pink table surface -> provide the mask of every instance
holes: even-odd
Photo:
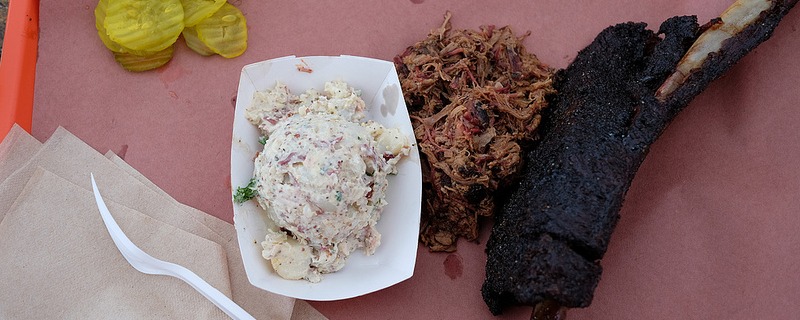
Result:
[[[100,151],[113,150],[178,200],[228,221],[232,221],[229,178],[229,156],[234,101],[240,69],[248,63],[289,55],[357,55],[389,60],[441,24],[444,11],[452,10],[454,28],[477,28],[480,24],[509,25],[518,33],[532,32],[525,45],[544,62],[561,69],[606,26],[624,21],[644,21],[654,28],[669,16],[695,14],[702,24],[722,12],[732,1],[545,0],[541,1],[410,0],[400,1],[233,1],[248,17],[249,49],[237,59],[197,56],[181,43],[176,48],[174,60],[157,71],[135,74],[126,72],[116,64],[95,34],[92,0],[65,1],[41,0],[41,29],[35,91],[33,135],[44,141],[58,126],[63,126]],[[790,319],[800,312],[800,183],[800,91],[798,87],[800,43],[796,33],[800,15],[797,8],[780,25],[774,35],[695,100],[668,128],[643,164],[626,199],[621,220],[603,263],[605,271],[590,308],[569,311],[569,319]],[[332,319],[491,319],[480,295],[485,259],[483,246],[489,234],[485,227],[478,243],[461,243],[458,253],[444,254],[419,250],[415,277],[390,288],[358,298],[334,302],[313,302],[313,306]],[[510,309],[499,319],[527,319],[530,307]]]

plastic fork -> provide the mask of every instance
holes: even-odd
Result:
[[[160,260],[155,258],[138,248],[124,233],[120,228],[109,211],[98,190],[93,174],[91,174],[91,181],[96,202],[102,218],[112,239],[126,260],[137,270],[145,274],[158,275],[166,275],[181,279],[190,285],[208,299],[229,316],[234,319],[256,319],[247,312],[215,288],[191,271],[184,267],[173,263]]]

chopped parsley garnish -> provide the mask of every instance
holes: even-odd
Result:
[[[254,177],[250,179],[250,180],[247,186],[243,187],[238,187],[233,197],[233,201],[238,204],[240,204],[253,198],[256,194],[256,178]]]
[[[258,141],[261,145],[265,145],[267,143],[268,137],[266,136],[261,136]]]

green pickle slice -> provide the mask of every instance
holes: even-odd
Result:
[[[98,34],[101,40],[106,47],[110,50],[114,52],[125,52],[123,47],[117,43],[112,41],[109,37],[106,30],[104,25],[104,21],[106,17],[107,6],[109,0],[99,0],[99,1],[94,11],[95,17],[95,23]]]
[[[136,72],[151,70],[162,66],[171,60],[174,52],[173,44],[182,33],[188,47],[199,54],[206,56],[218,54],[229,59],[240,55],[247,49],[247,32],[246,19],[240,10],[224,0],[99,0],[94,11],[96,28],[101,41],[114,55],[116,61],[126,70]]]
[[[138,55],[147,55],[155,53],[153,51],[135,50],[123,46],[111,40],[105,27],[104,23],[107,13],[107,8],[109,0],[100,0],[94,12],[95,16],[95,24],[98,31],[98,36],[106,47],[113,52],[117,52],[124,53],[122,52],[132,53]]]
[[[182,34],[186,44],[188,47],[197,53],[204,56],[210,56],[216,53],[212,50],[204,43],[200,40],[194,27],[187,27],[183,30]]]
[[[177,39],[184,27],[184,12],[180,0],[108,0],[104,25],[110,40],[126,48],[136,51],[143,51],[160,52],[170,47]]]
[[[246,20],[241,11],[237,8],[231,5],[226,2],[221,8],[208,18],[202,20],[195,27],[197,32],[198,38],[216,53],[226,58],[233,58],[243,54],[247,47],[247,31]]]
[[[227,2],[224,0],[180,0],[184,10],[184,23],[186,27],[190,27],[194,26],[204,19],[210,16],[224,5]]]
[[[132,72],[141,72],[151,70],[162,66],[171,60],[174,52],[174,47],[171,45],[165,49],[148,55],[137,55],[132,53],[122,52],[114,52],[115,60],[125,69]]]

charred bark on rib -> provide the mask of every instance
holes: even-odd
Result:
[[[487,247],[486,279],[482,289],[484,299],[492,313],[498,314],[508,305],[535,305],[544,301],[554,301],[564,307],[585,307],[590,304],[602,271],[600,263],[618,219],[623,199],[637,170],[652,144],[678,112],[682,109],[712,81],[720,76],[745,54],[770,37],[772,30],[797,0],[778,2],[759,21],[723,43],[721,51],[709,57],[700,69],[694,71],[679,88],[664,99],[656,99],[655,93],[701,31],[694,17],[676,17],[663,22],[657,35],[641,23],[625,23],[607,28],[586,48],[581,51],[570,66],[556,74],[554,84],[557,94],[548,97],[550,107],[545,112],[539,129],[543,139],[526,156],[522,179],[496,219]]]

